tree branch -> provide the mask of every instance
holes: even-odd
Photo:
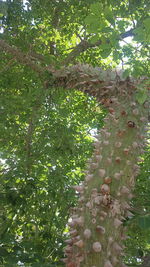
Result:
[[[62,68],[58,70],[54,69],[54,67],[50,65],[43,67],[32,61],[32,56],[24,53],[14,46],[11,46],[4,41],[5,40],[0,40],[0,47],[6,52],[10,53],[14,58],[16,60],[22,64],[29,66],[33,70],[38,73],[43,82],[44,87],[47,88],[49,85],[49,78],[45,78],[45,82],[43,78],[46,71],[52,75],[54,79],[53,81],[56,87],[63,87],[67,89],[75,88],[95,97],[100,101],[102,101],[104,97],[109,98],[114,92],[114,83],[115,77],[120,77],[121,73],[118,74],[115,72],[110,73],[110,71],[102,71],[102,69],[94,69],[87,65],[80,65],[80,64],[67,68]],[[84,40],[73,50],[73,55],[71,51],[71,56],[74,56],[74,54],[84,51],[88,48],[93,46],[93,44],[89,44]],[[101,40],[99,40],[96,45],[101,44]],[[95,91],[95,85],[98,88]],[[88,74],[91,73],[91,75]]]
[[[120,38],[120,40],[125,38],[134,36],[134,29],[132,29],[126,32],[121,34],[119,40]]]
[[[0,46],[2,49],[4,51],[10,54],[20,63],[30,67],[31,69],[40,75],[44,72],[44,68],[37,64],[38,63],[33,62],[29,55],[27,55],[19,50],[18,48],[11,46],[4,41],[5,40],[0,40]]]
[[[93,48],[98,46],[102,44],[102,41],[100,40],[98,41],[94,44],[89,43],[85,40],[82,40],[68,55],[64,60],[62,63],[62,65],[66,65],[70,62],[77,56],[78,56],[83,52],[90,48]]]
[[[93,44],[88,42],[89,41],[83,40],[68,54],[68,55],[64,61],[63,60],[62,65],[66,65],[74,59],[75,57],[80,55],[80,53],[81,53],[87,50],[87,49],[97,47],[101,45],[102,44],[102,40],[99,40]],[[134,32],[132,31],[135,29],[132,29],[124,33],[120,34],[119,38],[117,39],[120,40],[121,40],[130,36],[134,36]],[[110,43],[110,40],[109,39],[105,42]]]
[[[42,55],[32,50],[30,50],[32,51],[28,53],[31,57],[39,61],[45,62],[45,57]]]
[[[4,41],[5,40],[0,40],[0,46],[2,49],[4,51],[12,55],[20,63],[30,67],[32,70],[36,72],[40,75],[47,69],[51,72],[55,72],[54,67],[50,66],[46,67],[47,68],[42,67],[38,64],[33,61],[32,58],[33,56],[38,59],[43,61],[43,56],[36,53],[31,52],[31,54],[28,54],[28,55],[20,51],[20,49],[14,46],[11,46]],[[93,44],[88,42],[87,40],[81,40],[81,41],[68,55],[65,60],[60,64],[65,65],[66,65],[70,62],[77,56],[81,53],[87,50],[87,49],[96,47],[101,45],[103,41],[99,40]],[[134,36],[133,29],[130,30],[120,35],[120,40],[130,36]],[[110,41],[108,38],[107,43],[111,42]]]

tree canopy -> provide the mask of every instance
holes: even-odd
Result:
[[[0,79],[0,120],[1,130],[0,171],[1,175],[0,182],[0,235],[1,239],[0,252],[0,266],[59,266],[64,266],[61,260],[63,256],[64,241],[68,235],[68,228],[67,224],[70,208],[76,205],[77,199],[72,186],[83,182],[87,159],[91,157],[93,149],[91,145],[95,134],[102,128],[107,111],[94,97],[76,89],[69,90],[69,86],[64,89],[61,85],[61,76],[57,85],[53,76],[64,68],[68,68],[76,64],[89,64],[96,68],[110,71],[115,68],[124,70],[124,77],[132,76],[137,80],[142,76],[148,78],[139,84],[137,99],[140,105],[144,103],[148,96],[150,65],[149,57],[150,29],[150,3],[145,0],[100,0],[27,0],[7,0],[0,2],[0,20],[1,24],[0,41],[1,54]],[[134,216],[126,220],[129,238],[125,242],[126,247],[124,260],[128,266],[138,266],[145,263],[150,254],[150,207],[149,203],[150,187],[149,171],[150,161],[148,145],[146,151],[140,162],[141,172],[136,181],[134,196],[132,203]]]

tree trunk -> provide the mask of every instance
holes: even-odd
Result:
[[[124,223],[125,218],[132,216],[130,202],[132,198],[132,190],[134,187],[136,177],[139,172],[139,167],[136,163],[140,160],[139,155],[143,153],[144,143],[145,126],[147,119],[148,102],[141,105],[136,101],[136,90],[132,83],[127,81],[118,81],[117,78],[111,87],[111,98],[103,99],[103,101],[97,88],[96,90],[97,100],[101,99],[103,103],[108,109],[108,114],[105,120],[105,126],[100,131],[94,144],[95,148],[93,156],[88,162],[85,180],[82,185],[74,186],[74,189],[80,194],[78,206],[73,211],[73,213],[68,223],[70,227],[70,238],[66,240],[67,244],[65,251],[66,258],[64,261],[67,267],[121,267],[125,266],[122,262],[123,246],[122,242],[126,237]],[[110,89],[110,84],[105,87]]]

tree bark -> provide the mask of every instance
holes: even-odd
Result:
[[[76,80],[70,75],[70,79],[67,86],[73,86],[74,81],[76,86],[84,86],[83,91],[85,91],[85,86],[88,93],[94,93],[99,101],[101,100],[108,109],[108,114],[105,120],[105,126],[100,131],[94,144],[95,148],[93,156],[88,162],[85,179],[82,185],[74,186],[75,191],[80,194],[78,207],[72,209],[73,213],[68,223],[70,227],[70,238],[66,240],[67,244],[65,251],[66,258],[64,261],[67,267],[121,267],[126,266],[122,263],[123,247],[123,241],[126,237],[124,222],[126,217],[132,216],[132,208],[130,204],[132,197],[132,190],[134,187],[136,177],[139,172],[139,167],[137,164],[139,160],[139,155],[144,152],[145,125],[147,124],[148,102],[141,105],[136,101],[136,92],[134,84],[128,80],[120,81],[117,77],[113,80],[108,79],[108,82],[105,82],[105,91],[102,81],[94,79],[89,74],[89,78],[81,72],[78,76],[78,82],[76,85]],[[92,90],[90,84],[89,79],[91,80]],[[105,99],[101,98],[104,93]],[[79,78],[81,73],[81,80]]]

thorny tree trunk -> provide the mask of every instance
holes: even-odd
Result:
[[[104,105],[108,108],[109,113],[105,119],[105,126],[100,131],[96,138],[94,154],[88,163],[85,180],[82,185],[73,187],[80,194],[79,203],[77,207],[73,209],[73,213],[68,223],[70,227],[70,238],[66,240],[67,244],[65,251],[66,258],[64,261],[67,267],[121,267],[125,266],[121,260],[123,252],[123,246],[122,242],[126,238],[123,223],[126,217],[132,216],[130,202],[132,198],[132,190],[134,187],[135,179],[139,172],[139,167],[136,163],[140,160],[139,155],[143,153],[145,129],[145,125],[147,120],[148,102],[146,102],[142,105],[136,102],[136,89],[132,82],[128,80],[123,81],[119,81],[117,76],[112,82],[110,78],[105,82],[105,86],[98,76],[89,75],[80,69],[77,80],[69,73],[67,77],[68,81],[68,87],[78,87],[82,90],[96,96],[98,101],[102,101]]]

